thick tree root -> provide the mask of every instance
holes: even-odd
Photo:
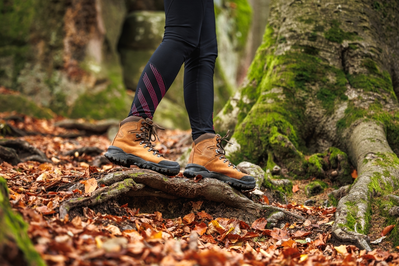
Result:
[[[91,196],[72,199],[64,203],[60,208],[60,217],[63,219],[70,209],[75,207],[96,205],[105,201],[123,194],[130,197],[140,197],[145,196],[169,199],[176,199],[180,198],[191,199],[203,199],[219,203],[223,203],[227,206],[239,209],[245,213],[252,217],[260,217],[265,215],[265,210],[268,214],[278,211],[296,219],[305,220],[305,218],[301,216],[281,208],[273,206],[259,204],[254,202],[238,191],[226,184],[218,180],[209,178],[203,179],[197,182],[193,180],[184,178],[170,178],[150,170],[138,169],[130,169],[125,171],[110,173],[96,181],[99,186],[103,185],[110,186],[96,190]],[[83,190],[83,184],[77,184],[69,188],[69,190],[79,189]],[[123,186],[119,185],[123,183]]]
[[[60,219],[64,219],[65,217],[72,208],[83,206],[91,206],[99,204],[111,199],[128,192],[132,190],[136,191],[144,188],[144,185],[140,184],[136,184],[132,179],[126,179],[120,182],[117,182],[108,187],[104,187],[97,190],[93,192],[90,196],[86,197],[74,198],[67,201],[63,203],[60,207],[59,211],[60,215]]]
[[[65,153],[64,154],[64,155],[69,156],[74,156],[76,152],[80,155],[84,154],[94,156],[96,156],[102,153],[104,151],[97,147],[83,147],[81,148],[72,150]]]
[[[334,237],[343,242],[350,242],[355,244],[361,249],[371,250],[367,243],[367,238],[366,234],[370,225],[371,204],[372,198],[376,192],[383,194],[396,189],[398,185],[397,176],[399,176],[399,160],[387,143],[383,125],[373,121],[358,121],[347,131],[349,150],[352,162],[356,164],[359,175],[347,195],[341,198],[338,203],[335,222],[332,229]]]
[[[110,127],[119,125],[119,121],[114,119],[110,119],[101,121],[98,121],[97,123],[83,122],[79,121],[81,120],[66,119],[55,123],[56,126],[68,129],[73,129],[82,130],[88,133],[101,134],[105,133]]]
[[[135,182],[145,184],[145,185],[154,189],[176,197],[180,197],[189,199],[200,198],[204,198],[211,201],[223,203],[229,206],[245,210],[247,212],[255,216],[259,217],[262,210],[275,211],[281,211],[290,216],[301,220],[305,220],[302,216],[295,214],[284,209],[268,205],[262,205],[254,202],[237,190],[226,184],[218,180],[209,178],[205,178],[197,182],[196,181],[184,178],[168,178],[165,176],[149,170],[134,169],[122,172],[110,174],[103,178],[101,182],[105,180],[110,183],[112,179],[120,180],[124,176],[127,178],[132,178]]]
[[[28,142],[16,139],[14,140],[6,139],[0,141],[0,146],[5,147],[0,150],[0,160],[8,162],[12,164],[16,164],[20,162],[24,162],[29,160],[42,162],[50,162],[44,153],[38,149],[29,144]]]

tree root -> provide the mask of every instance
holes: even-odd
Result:
[[[72,150],[65,153],[63,154],[66,156],[74,156],[76,152],[80,155],[83,154],[94,156],[96,156],[102,153],[104,151],[97,147],[83,147],[81,148]]]
[[[97,123],[83,122],[79,121],[81,120],[66,119],[55,123],[55,126],[61,127],[67,129],[73,129],[82,130],[88,133],[102,134],[106,132],[110,127],[119,125],[119,121],[114,119],[102,120],[104,121],[98,121]]]
[[[169,199],[176,199],[180,198],[193,199],[200,198],[215,202],[223,203],[227,206],[239,209],[245,213],[252,217],[259,217],[263,216],[266,210],[268,213],[278,211],[296,219],[305,220],[305,218],[299,215],[278,207],[267,205],[258,204],[249,199],[245,195],[219,180],[207,178],[199,181],[183,178],[170,178],[150,170],[138,169],[130,169],[125,171],[110,173],[96,181],[99,186],[104,185],[109,186],[97,190],[89,197],[84,197],[72,199],[61,205],[60,210],[60,217],[63,218],[72,207],[95,205],[123,194],[130,197],[145,196],[155,197]],[[77,184],[69,188],[69,190],[79,189],[83,189],[83,184]],[[123,183],[123,186],[119,185]]]
[[[230,186],[218,180],[209,178],[202,179],[198,182],[184,178],[168,178],[155,172],[149,170],[135,169],[124,171],[125,172],[110,174],[103,178],[101,182],[107,181],[108,182],[115,178],[118,180],[124,176],[127,178],[132,178],[135,182],[140,183],[152,188],[163,192],[169,195],[190,199],[199,198],[204,198],[211,201],[223,203],[229,206],[245,210],[247,212],[258,217],[260,216],[260,211],[264,210],[273,211],[281,211],[288,215],[301,220],[305,220],[305,218],[301,216],[288,211],[284,209],[268,205],[262,205],[254,202],[241,193]]]
[[[357,121],[347,132],[348,142],[349,146],[348,148],[350,157],[352,161],[357,167],[359,175],[347,194],[339,200],[336,213],[336,218],[332,230],[333,235],[338,241],[355,243],[361,249],[371,250],[367,242],[368,239],[366,234],[370,226],[371,204],[373,196],[377,193],[383,194],[396,189],[398,185],[397,178],[399,175],[399,162],[397,157],[393,152],[387,143],[386,136],[383,125],[374,121]]]
[[[104,187],[96,190],[90,196],[86,197],[74,198],[67,201],[62,204],[59,209],[60,219],[64,219],[68,212],[73,208],[81,206],[91,206],[99,204],[132,190],[136,191],[144,188],[144,185],[140,184],[136,184],[132,179],[126,179],[122,181],[115,183],[108,187]]]
[[[0,141],[0,146],[4,147],[0,151],[0,160],[3,160],[12,164],[16,164],[20,162],[24,162],[29,160],[42,162],[50,162],[44,153],[38,149],[29,144],[28,142],[16,139],[14,140],[9,139],[5,139]]]

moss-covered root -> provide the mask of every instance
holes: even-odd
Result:
[[[384,195],[398,188],[399,164],[399,159],[393,152],[387,143],[386,136],[383,125],[375,121],[364,121],[356,121],[343,135],[347,140],[349,155],[352,161],[357,167],[359,175],[347,195],[340,199],[338,203],[335,222],[333,228],[333,236],[343,242],[351,242],[364,249],[371,250],[367,243],[367,239],[366,235],[369,228],[370,221],[371,207],[370,207],[373,194],[377,192]]]
[[[73,208],[81,206],[91,206],[99,204],[116,197],[120,195],[128,192],[131,190],[140,190],[144,188],[144,185],[140,184],[136,184],[131,177],[120,182],[115,183],[110,186],[101,188],[95,191],[88,197],[73,198],[63,203],[60,207],[59,211],[61,219],[64,219],[68,212]]]
[[[268,214],[275,211],[282,211],[288,215],[297,219],[303,220],[304,218],[295,214],[277,207],[266,205],[262,205],[254,202],[241,193],[230,186],[218,180],[209,178],[203,179],[198,182],[183,178],[168,178],[162,175],[149,170],[137,170],[133,169],[122,173],[128,178],[132,178],[135,182],[140,183],[157,190],[173,196],[190,199],[201,198],[211,201],[223,203],[227,205],[241,210],[249,217],[258,218],[265,214],[261,212],[266,210]]]
[[[46,265],[39,254],[35,249],[27,233],[28,226],[21,216],[12,211],[11,207],[8,201],[8,193],[6,180],[0,176],[0,261],[6,264],[21,265],[30,265],[35,266]],[[23,258],[10,258],[17,260],[8,261],[7,254],[2,253],[17,246],[19,250],[19,253],[15,255],[23,254]]]

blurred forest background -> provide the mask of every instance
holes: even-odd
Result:
[[[0,0],[0,86],[19,93],[3,95],[0,100],[0,112],[13,111],[39,117],[48,117],[59,115],[74,118],[98,119],[115,118],[121,120],[127,115],[140,74],[148,59],[162,40],[164,24],[163,0]],[[215,73],[215,115],[219,112],[242,81],[258,47],[261,43],[268,15],[269,0],[237,0],[231,1],[215,0],[219,53]],[[182,70],[156,112],[155,120],[166,127],[188,129],[189,125],[183,99],[183,74]]]

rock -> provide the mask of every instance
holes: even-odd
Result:
[[[308,197],[310,197],[319,194],[323,193],[324,189],[328,187],[329,186],[325,183],[319,180],[317,180],[308,184],[305,188],[305,192]]]
[[[282,212],[276,212],[272,214],[267,218],[268,223],[267,224],[267,228],[272,228],[277,226],[277,223],[285,218],[285,214]]]
[[[391,208],[390,207],[389,214],[391,216],[399,216],[399,206],[395,206]]]
[[[315,200],[311,199],[307,200],[306,200],[304,204],[306,206],[312,206],[317,202]]]
[[[277,165],[275,165],[272,170],[271,173],[274,175],[279,175],[281,170],[281,168]]]
[[[256,181],[256,187],[257,189],[261,188],[262,185],[264,181],[265,173],[263,169],[259,166],[251,163],[249,162],[242,162],[237,165],[237,168],[246,173],[254,177]]]

